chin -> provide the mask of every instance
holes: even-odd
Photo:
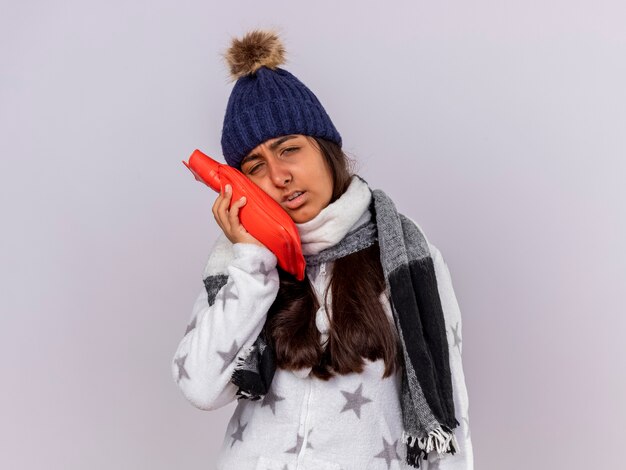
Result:
[[[313,218],[311,217],[306,217],[295,215],[291,215],[291,217],[295,224],[296,223],[303,223],[307,222]]]
[[[313,219],[318,213],[319,215],[319,211],[316,211],[318,212],[312,214],[312,213],[308,211],[301,214],[297,213],[297,210],[295,214],[290,214],[290,215],[292,219],[295,223],[304,223],[309,221]]]

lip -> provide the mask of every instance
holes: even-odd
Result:
[[[306,201],[308,192],[304,191],[301,195],[290,201],[287,199],[285,199],[284,204],[287,208],[292,209],[296,209]],[[292,194],[298,191],[295,191],[290,194]]]
[[[291,196],[292,195],[298,192],[304,192],[304,190],[294,190],[292,191],[283,197],[283,202],[287,202],[288,200]]]

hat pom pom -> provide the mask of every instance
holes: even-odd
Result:
[[[224,55],[230,71],[230,75],[233,80],[237,80],[241,77],[255,73],[259,68],[264,66],[273,69],[284,63],[285,49],[276,32],[268,30],[260,30],[256,29],[249,32],[240,39],[237,38],[233,39],[230,47]]]

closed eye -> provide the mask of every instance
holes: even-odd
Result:
[[[281,156],[285,154],[287,151],[287,153],[291,153],[296,151],[299,150],[299,147],[288,147],[281,151]],[[264,163],[265,162],[260,162],[260,163],[252,167],[248,172],[250,174],[254,174],[258,168],[260,168]]]
[[[298,147],[289,147],[285,149],[281,152],[281,156],[282,155],[286,152],[298,150]]]
[[[260,163],[256,165],[249,170],[248,173],[251,174],[255,173],[255,172],[258,168],[262,166],[263,163]]]

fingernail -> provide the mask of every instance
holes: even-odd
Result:
[[[228,184],[227,183],[225,190],[226,188],[226,192],[230,192],[231,188],[232,187]]]

